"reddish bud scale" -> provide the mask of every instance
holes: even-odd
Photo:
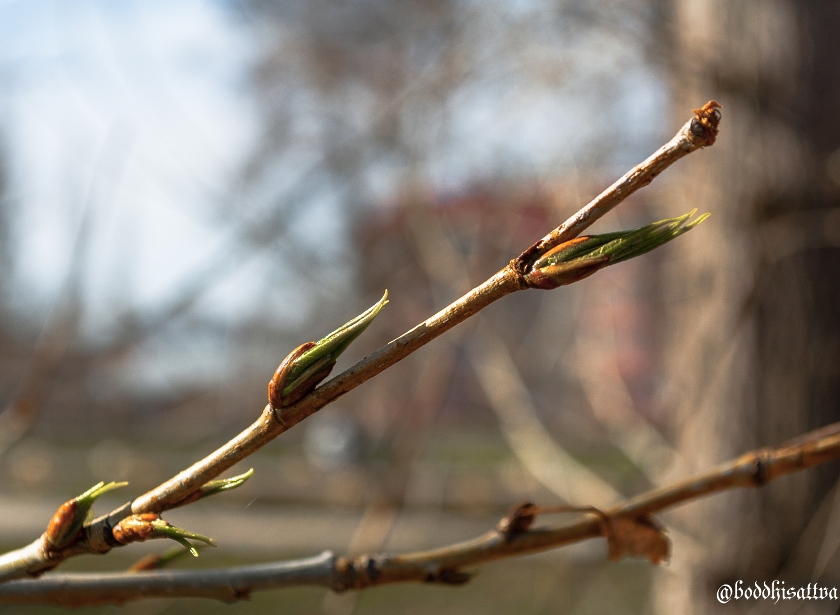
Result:
[[[536,288],[550,290],[582,280],[607,266],[611,260],[609,256],[600,256],[549,266],[539,269],[535,269],[524,277],[531,288]]]
[[[269,403],[273,409],[279,410],[285,401],[288,406],[288,400],[282,399],[282,393],[285,387],[286,381],[295,361],[305,353],[316,345],[315,341],[302,344],[289,353],[279,365],[268,386],[268,399]]]
[[[334,362],[323,369],[317,372],[298,385],[295,390],[282,400],[282,405],[287,406],[296,402],[313,390],[331,373],[334,366]]]
[[[79,505],[78,501],[74,498],[61,505],[51,519],[46,530],[45,534],[48,541],[51,545],[56,547],[63,546],[74,536],[67,536],[75,521],[76,515]]]
[[[141,542],[147,539],[155,530],[153,522],[161,519],[158,514],[151,513],[143,513],[145,514],[132,515],[123,519],[113,528],[112,533],[115,540],[122,544],[126,545],[135,542]]]

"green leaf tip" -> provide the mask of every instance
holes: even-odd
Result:
[[[388,302],[388,293],[386,289],[381,299],[367,310],[361,314],[318,341],[314,347],[303,354],[297,361],[290,374],[290,378],[294,379],[296,370],[299,364],[303,364],[301,371],[308,365],[317,362],[319,358],[326,356],[337,359],[349,346],[371,323],[381,310]]]
[[[202,542],[210,546],[216,546],[213,540],[209,537],[170,525],[161,519],[152,523],[154,530],[153,535],[160,537],[165,537],[177,542],[186,548],[194,557],[198,557],[198,551],[195,546],[190,543],[188,539]]]
[[[229,478],[212,480],[207,482],[198,489],[168,508],[172,509],[183,506],[212,495],[237,488],[243,484],[255,474],[253,468],[242,474]]]
[[[240,475],[225,479],[219,479],[210,481],[202,486],[200,490],[201,498],[225,491],[237,488],[243,484],[254,475],[255,471],[252,467],[246,472]]]
[[[141,513],[126,517],[119,521],[112,529],[112,537],[119,543],[125,545],[157,538],[167,538],[179,543],[189,550],[193,556],[197,557],[198,553],[194,546],[188,540],[194,540],[203,542],[210,546],[216,546],[211,538],[173,526],[154,513]]]
[[[609,265],[615,264],[642,255],[659,247],[692,229],[709,217],[710,213],[705,213],[690,221],[698,209],[694,209],[684,215],[655,222],[641,228],[598,235],[578,237],[563,243],[547,252],[536,261],[532,270],[526,277],[531,287],[551,289],[578,281]]]
[[[282,405],[290,405],[312,390],[330,373],[338,358],[361,333],[368,327],[388,301],[387,289],[380,300],[364,312],[307,348],[294,360],[283,382],[282,395]]]
[[[101,482],[95,485],[91,488],[80,495],[75,499],[82,506],[86,506],[89,508],[97,498],[112,490],[126,486],[130,483],[126,482],[111,482],[107,483]]]

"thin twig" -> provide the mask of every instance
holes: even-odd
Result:
[[[561,225],[525,251],[518,259],[525,268],[529,267],[540,255],[562,243],[576,237],[595,222],[639,189],[649,184],[663,171],[679,159],[700,148],[714,144],[717,134],[721,115],[719,110],[721,106],[715,101],[710,101],[695,111],[695,117],[688,121],[673,138],[642,163],[637,165]]]
[[[695,116],[684,125],[673,139],[560,226],[486,281],[428,319],[319,387],[294,404],[276,411],[268,404],[256,422],[220,448],[169,480],[106,516],[98,518],[86,528],[83,536],[71,546],[59,550],[51,549],[42,536],[26,547],[0,556],[0,581],[39,575],[54,568],[70,556],[86,553],[103,553],[120,544],[114,540],[111,530],[116,523],[130,514],[161,513],[176,506],[195,491],[302,420],[407,356],[500,298],[529,286],[524,277],[533,262],[546,250],[578,234],[638,189],[648,184],[668,166],[689,153],[714,142],[720,117],[717,104],[712,101],[695,111]]]
[[[321,586],[340,591],[401,582],[465,583],[470,577],[462,570],[483,563],[551,549],[591,538],[608,535],[609,521],[646,519],[650,514],[727,489],[761,486],[773,479],[840,458],[840,423],[835,423],[782,445],[755,450],[702,474],[672,485],[645,493],[605,511],[584,514],[565,524],[531,529],[527,523],[515,531],[497,529],[471,540],[437,549],[400,555],[364,555],[351,558],[337,557],[328,552],[310,558],[252,566],[210,570],[96,574],[65,574],[49,576],[41,580],[19,580],[0,585],[0,603],[54,604],[68,606],[114,603],[143,598],[168,596],[212,598],[228,602],[245,598],[252,592],[294,586]],[[530,510],[536,515],[554,510],[532,506]]]
[[[242,434],[259,432],[265,436],[257,443],[258,448],[300,421],[399,361],[500,298],[528,287],[522,276],[531,261],[548,249],[580,233],[638,189],[648,184],[660,173],[678,159],[714,141],[720,114],[713,101],[696,111],[695,117],[688,121],[668,143],[636,167],[547,236],[535,244],[495,275],[413,329],[381,348],[324,384],[295,404],[283,409],[280,415],[282,423],[262,426],[256,424]],[[170,504],[212,478],[253,452],[247,449],[238,450],[233,441],[170,480],[137,499],[132,505],[133,512],[162,512]],[[704,122],[706,112],[715,114],[712,128],[706,128]]]

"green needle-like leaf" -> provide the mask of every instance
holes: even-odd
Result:
[[[198,557],[198,550],[187,540],[189,539],[203,542],[210,546],[215,546],[214,542],[211,538],[170,525],[161,519],[150,522],[154,529],[151,537],[164,537],[175,541],[187,548],[194,557]]]
[[[110,482],[108,483],[100,482],[76,498],[80,508],[88,510],[99,497],[112,490],[123,487],[128,485],[128,482]]]
[[[676,218],[659,221],[645,227],[628,232],[624,237],[617,238],[594,251],[590,256],[610,255],[610,265],[639,256],[659,247],[690,230],[709,217],[710,213],[705,213],[690,223],[685,223],[698,211],[695,209],[690,212]]]
[[[206,483],[200,488],[169,508],[177,508],[194,502],[200,499],[225,491],[237,488],[243,484],[254,475],[254,468],[240,475],[225,479],[212,480]]]

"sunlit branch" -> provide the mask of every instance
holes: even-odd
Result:
[[[344,558],[326,552],[310,558],[225,569],[186,571],[154,571],[138,573],[70,574],[53,575],[40,580],[19,580],[0,585],[0,603],[52,604],[70,606],[116,603],[151,597],[205,597],[229,602],[247,598],[253,592],[295,586],[319,586],[341,591],[401,582],[466,583],[471,576],[464,570],[479,564],[560,547],[604,535],[610,543],[610,554],[652,557],[656,555],[634,551],[619,543],[628,537],[611,533],[610,527],[658,527],[648,515],[709,495],[730,489],[761,486],[776,478],[840,458],[840,423],[835,423],[782,445],[755,450],[689,479],[645,493],[606,510],[583,514],[564,524],[531,528],[534,517],[560,510],[527,505],[518,508],[533,513],[529,516],[508,516],[494,529],[474,539],[432,550],[398,555],[378,554]]]
[[[112,527],[131,514],[160,513],[180,505],[207,482],[214,479],[302,420],[391,366],[502,297],[532,287],[526,277],[533,263],[548,250],[576,236],[638,189],[648,184],[660,173],[678,159],[714,142],[720,119],[719,105],[712,101],[697,111],[670,141],[557,228],[483,283],[425,321],[317,388],[293,404],[276,410],[269,404],[252,425],[211,454],[162,484],[109,514],[99,518],[86,527],[82,536],[70,546],[61,549],[49,548],[43,536],[26,547],[0,556],[0,581],[37,575],[54,568],[69,557],[85,553],[105,553],[120,543],[113,538]]]

